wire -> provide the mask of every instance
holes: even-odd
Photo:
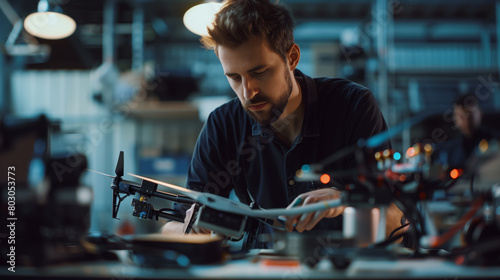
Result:
[[[431,237],[429,242],[431,248],[437,248],[441,246],[452,238],[459,230],[463,228],[466,224],[476,213],[485,201],[485,198],[482,196],[476,200],[472,205],[470,210],[460,218],[461,219],[446,232],[440,236]]]
[[[372,246],[375,247],[383,247],[389,245],[403,237],[409,234],[408,232],[404,232],[397,235],[393,236],[392,237],[392,233],[390,237],[385,240],[378,243],[373,244]]]
[[[475,173],[474,171],[471,175],[470,182],[470,190],[472,197],[475,197],[474,190],[474,181]]]
[[[406,224],[400,226],[393,230],[390,234],[388,238],[392,238],[393,235],[398,231],[409,225],[410,225],[410,223],[406,223]]]
[[[284,231],[287,229],[284,227],[279,227],[266,221],[266,219],[259,218],[258,220],[264,224],[268,225],[269,226],[274,229],[282,231]],[[279,219],[278,221],[280,221]]]
[[[416,257],[419,251],[421,231],[419,233],[419,228],[423,229],[422,225],[423,223],[422,218],[415,204],[412,194],[407,194],[393,185],[389,183],[388,185],[391,190],[393,194],[394,199],[399,202],[401,207],[399,207],[410,224],[415,225],[409,228],[409,232],[405,232],[408,237],[411,243],[403,244],[409,248],[415,249],[414,252],[413,257]],[[396,191],[400,192],[400,195],[395,195]]]

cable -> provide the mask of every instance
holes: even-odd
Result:
[[[391,232],[388,238],[392,238],[393,235],[398,231],[411,224],[409,223],[407,223],[403,225],[398,227]]]
[[[258,220],[264,224],[268,225],[269,226],[273,229],[280,230],[280,231],[284,231],[287,229],[284,227],[279,227],[266,221],[266,219],[259,218]]]
[[[470,180],[470,188],[471,196],[474,197],[475,197],[474,190],[474,182],[475,172],[472,172]]]
[[[435,236],[430,238],[429,243],[431,248],[437,248],[441,246],[448,241],[461,229],[465,226],[468,221],[472,218],[482,205],[486,199],[482,196],[476,200],[472,205],[470,210],[460,218],[461,219],[446,232],[440,236]]]
[[[378,243],[373,244],[372,246],[375,247],[383,247],[389,245],[403,237],[409,234],[408,232],[404,232],[394,236],[391,236],[385,240]]]

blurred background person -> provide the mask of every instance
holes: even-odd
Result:
[[[453,107],[453,122],[454,126],[460,133],[458,137],[452,138],[445,142],[436,146],[436,160],[440,163],[448,166],[449,169],[458,168],[466,168],[468,160],[474,155],[476,149],[482,140],[491,141],[491,140],[500,139],[500,133],[486,126],[483,122],[483,111],[481,107],[480,101],[475,94],[466,94],[458,97],[455,101]]]

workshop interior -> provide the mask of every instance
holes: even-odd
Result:
[[[74,279],[328,279],[500,279],[500,138],[482,138],[463,167],[446,163],[456,151],[439,152],[439,147],[462,135],[454,120],[454,103],[460,96],[473,95],[482,112],[482,124],[494,135],[500,135],[500,0],[280,0],[293,14],[296,26],[293,34],[302,54],[297,68],[311,77],[337,77],[351,80],[372,90],[389,130],[373,136],[317,162],[308,163],[296,172],[295,181],[313,181],[324,187],[335,187],[333,180],[347,173],[355,174],[356,182],[342,189],[341,199],[290,209],[262,209],[240,202],[234,193],[228,198],[185,189],[188,169],[197,138],[211,111],[236,97],[229,84],[216,53],[201,46],[200,39],[222,1],[173,0],[0,0],[0,254],[0,275],[20,279]],[[279,226],[270,234],[255,234],[255,223],[280,223],[280,217],[293,213],[305,213],[345,205],[343,231],[288,232]],[[165,235],[160,231],[168,219],[212,230],[210,235]],[[399,228],[386,237],[385,212],[392,202],[399,206],[405,217]],[[349,155],[356,159],[357,170],[327,170],[326,166]],[[195,205],[195,214],[188,222],[174,204]],[[268,242],[270,249],[246,250],[252,242]],[[380,151],[373,149],[389,139],[393,148]]]

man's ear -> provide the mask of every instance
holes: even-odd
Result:
[[[294,43],[291,47],[287,54],[287,57],[288,65],[291,71],[293,71],[297,66],[299,62],[300,58],[300,49],[298,45]]]

